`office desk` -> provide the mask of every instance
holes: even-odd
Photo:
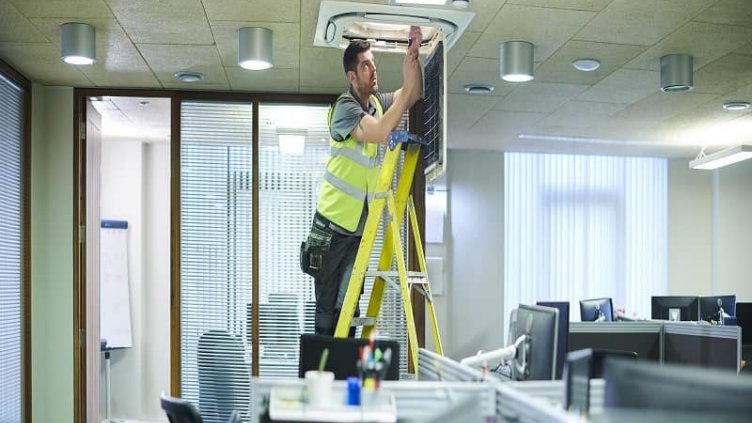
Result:
[[[453,404],[458,404],[462,401],[471,398],[477,399],[479,406],[478,415],[481,420],[494,420],[496,413],[496,392],[492,383],[434,382],[404,381],[383,381],[381,385],[381,391],[393,394],[395,398],[398,422],[417,422],[428,418]],[[301,380],[274,380],[254,378],[251,384],[251,396],[250,413],[252,422],[277,422],[269,419],[267,399],[272,387],[303,387],[305,382]],[[345,386],[345,381],[335,381],[335,386],[344,392]]]

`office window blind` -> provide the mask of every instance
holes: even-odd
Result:
[[[252,103],[181,102],[181,197],[180,201],[181,237],[181,386],[183,397],[198,405],[206,422],[227,421],[227,415],[233,409],[239,410],[246,417],[249,401],[250,361],[250,345],[248,321],[251,301],[252,217]]]
[[[22,198],[22,177],[24,128],[23,89],[0,74],[0,422],[20,422],[22,413],[22,303],[23,286],[22,271],[23,267],[22,240],[23,219]]]
[[[296,378],[297,374],[300,334],[314,332],[315,295],[313,279],[300,271],[299,260],[300,243],[307,237],[317,202],[319,188],[329,154],[329,136],[326,121],[329,106],[278,104],[261,104],[259,111],[259,271],[259,346],[260,350],[259,367],[260,376],[271,378]],[[381,335],[396,339],[406,346],[407,335],[399,292],[387,289],[377,327]],[[364,314],[374,279],[367,277],[360,307]],[[381,242],[381,236],[375,245],[370,267],[376,269]],[[406,358],[401,361],[406,372]],[[403,231],[403,249],[406,244]]]
[[[538,300],[570,301],[572,307],[571,318],[579,321],[579,300],[600,297],[613,297],[614,308],[623,308],[628,317],[650,317],[650,296],[657,292],[665,292],[667,284],[667,161],[659,158],[614,157],[516,153],[505,153],[505,315],[520,303],[534,304]]]

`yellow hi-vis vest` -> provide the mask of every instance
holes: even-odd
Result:
[[[330,133],[330,156],[322,182],[318,199],[317,211],[327,219],[342,228],[352,232],[357,229],[366,200],[371,201],[379,173],[378,158],[378,144],[359,141],[350,134],[344,141],[337,141],[332,138]],[[376,118],[380,118],[383,114],[382,106],[375,95],[370,97],[376,107]],[[331,125],[333,107],[329,109],[328,125]],[[343,95],[352,96],[347,93]]]

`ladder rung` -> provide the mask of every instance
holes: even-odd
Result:
[[[375,326],[376,324],[376,318],[372,317],[354,317],[351,322],[350,326],[352,327],[365,326]]]
[[[382,279],[393,278],[399,278],[399,271],[370,271],[366,272],[366,277],[381,277]],[[418,279],[427,280],[427,275],[425,272],[413,271],[408,271],[407,274],[408,280],[414,279]],[[411,282],[412,283],[426,283],[424,282]]]

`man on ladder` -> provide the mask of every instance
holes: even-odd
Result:
[[[377,162],[378,144],[385,143],[391,131],[399,125],[403,115],[422,95],[422,73],[417,54],[422,41],[420,27],[410,27],[410,44],[403,63],[403,86],[395,92],[382,94],[378,92],[376,65],[368,41],[352,41],[345,51],[343,58],[344,70],[350,86],[349,90],[338,98],[329,114],[329,122],[331,154],[323,179],[310,235],[301,248],[301,266],[305,272],[314,277],[316,302],[315,319],[316,334],[333,335],[343,303],[368,214],[368,204],[372,199],[380,168]]]

